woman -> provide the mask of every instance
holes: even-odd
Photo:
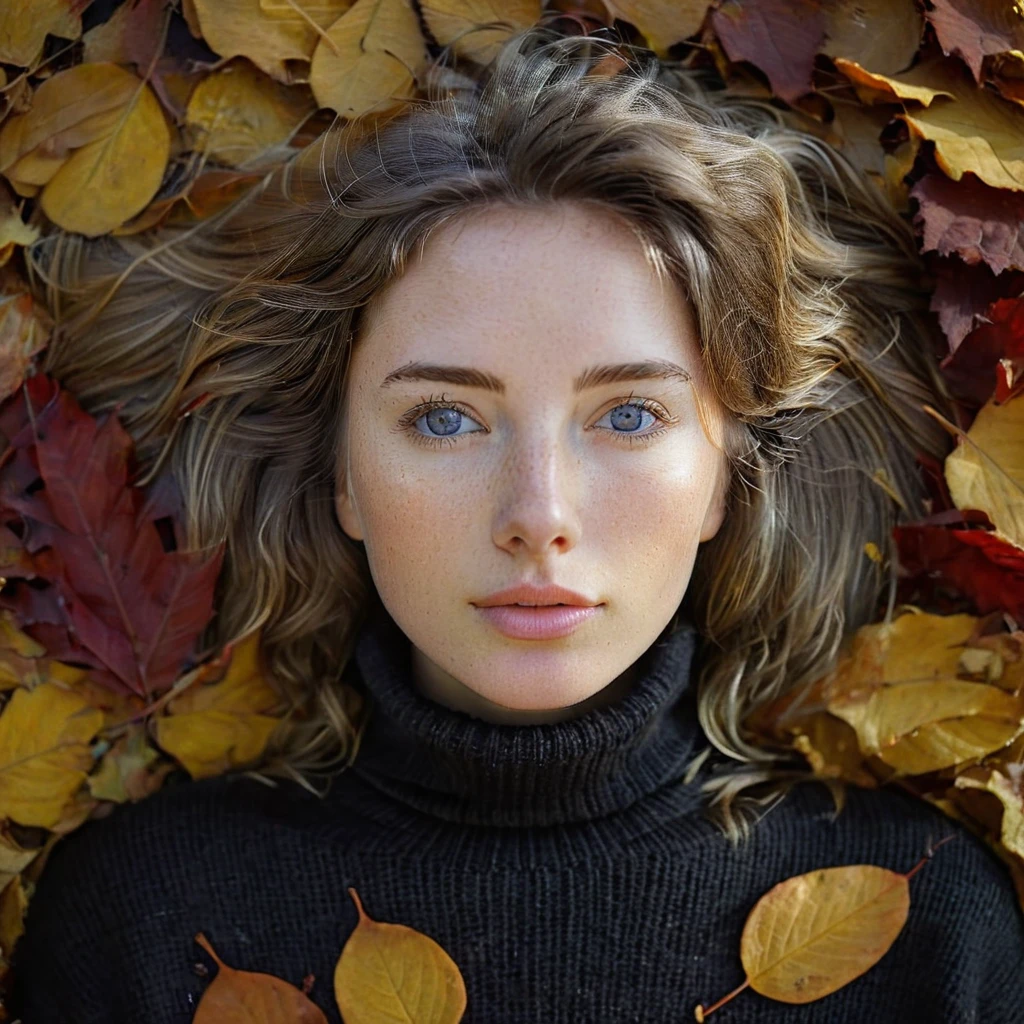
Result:
[[[313,973],[312,999],[338,1022],[331,973],[358,919],[351,886],[372,919],[411,926],[438,941],[463,973],[467,1022],[678,1022],[743,983],[738,944],[748,911],[778,881],[815,868],[866,862],[905,872],[944,834],[960,832],[913,881],[909,921],[880,963],[823,1000],[792,1006],[745,991],[720,1012],[734,1022],[1017,1021],[1024,1019],[1024,927],[1007,871],[981,842],[926,804],[900,792],[848,790],[843,811],[784,754],[753,745],[741,726],[750,709],[827,672],[844,636],[871,619],[886,585],[863,545],[887,546],[896,517],[922,508],[915,453],[945,454],[945,437],[920,407],[946,402],[933,361],[912,234],[828,146],[784,126],[771,106],[725,99],[690,72],[670,72],[641,51],[613,75],[609,45],[534,29],[512,37],[473,88],[445,91],[373,127],[335,128],[224,215],[158,239],[54,244],[42,267],[62,329],[46,366],[96,414],[120,405],[146,471],[173,470],[193,547],[228,542],[212,640],[223,643],[261,628],[265,669],[297,709],[292,726],[262,772],[178,785],[84,827],[56,847],[32,901],[14,968],[25,1022],[189,1022],[207,983],[193,971],[200,930],[227,964],[300,982]],[[359,728],[353,693],[369,698]]]

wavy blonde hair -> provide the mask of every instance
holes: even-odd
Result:
[[[924,512],[916,452],[943,459],[949,438],[921,404],[952,412],[939,373],[920,262],[911,228],[845,158],[809,132],[792,127],[773,103],[731,96],[708,73],[657,60],[648,50],[593,36],[563,36],[543,24],[513,34],[490,63],[469,77],[435,61],[418,100],[387,115],[334,125],[313,144],[278,161],[250,192],[208,220],[140,235],[87,240],[57,233],[30,251],[30,276],[59,324],[43,364],[95,415],[115,409],[136,441],[141,484],[167,469],[179,486],[187,545],[196,551],[227,543],[213,620],[202,640],[206,651],[261,628],[263,662],[290,710],[264,760],[247,768],[265,781],[286,775],[309,787],[358,755],[362,698],[343,678],[372,586],[364,549],[342,533],[333,500],[346,371],[362,312],[436,226],[484,205],[582,201],[618,214],[632,227],[654,272],[681,287],[695,309],[708,380],[731,417],[729,512],[719,534],[701,546],[683,605],[703,637],[697,689],[700,722],[709,741],[691,770],[716,749],[725,768],[704,782],[708,815],[734,843],[747,837],[758,812],[811,774],[792,752],[756,743],[743,721],[757,707],[830,671],[846,636],[873,618],[887,592],[891,616],[896,569],[892,526]],[[864,554],[867,543],[878,545],[881,562]]]

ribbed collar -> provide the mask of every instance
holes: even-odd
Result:
[[[371,700],[370,717],[351,771],[381,792],[428,815],[464,824],[511,826],[537,826],[584,821],[618,812],[682,777],[700,732],[690,672],[698,635],[692,622],[680,615],[642,657],[634,687],[623,699],[556,723],[517,725],[491,723],[426,698],[413,684],[410,642],[377,598],[358,637],[352,664]]]

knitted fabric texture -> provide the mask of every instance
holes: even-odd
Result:
[[[745,981],[739,950],[744,921],[757,900],[780,880],[815,869],[864,862],[906,873],[940,837],[957,833],[910,882],[911,912],[901,933],[876,966],[824,999],[791,1006],[746,990],[709,1018],[724,1024],[864,1024],[869,1021],[1024,1023],[1024,922],[1008,870],[982,842],[929,804],[897,790],[847,788],[847,804],[837,818],[828,789],[815,781],[797,787],[756,825],[751,842],[734,849],[703,813],[702,774],[684,783],[685,767],[705,745],[692,686],[699,636],[686,619],[666,631],[644,655],[632,691],[621,699],[552,725],[491,724],[426,698],[413,687],[409,641],[378,602],[361,631],[350,671],[370,696],[371,714],[356,758],[323,799],[286,780],[273,787],[239,776],[167,784],[159,793],[83,826],[56,845],[29,906],[25,933],[15,954],[13,1019],[35,1024],[187,1024],[208,984],[192,967],[207,960],[192,938],[202,930],[225,962],[238,969],[270,973],[297,985],[314,973],[311,996],[333,1024],[341,1022],[332,989],[334,965],[358,918],[348,887],[353,886],[372,919],[414,927],[439,942],[461,969],[469,997],[463,1024],[679,1024]]]

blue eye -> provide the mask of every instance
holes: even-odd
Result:
[[[465,422],[478,423],[465,408],[456,402],[443,400],[443,395],[440,400],[431,399],[412,409],[401,418],[398,428],[407,432],[418,442],[433,447],[454,445],[458,438],[474,433],[490,433],[487,429],[460,431]],[[662,434],[674,420],[657,403],[647,399],[629,399],[622,402],[603,415],[600,419],[611,418],[612,426],[608,428],[595,426],[614,437],[631,444],[636,442],[645,443]],[[642,430],[645,415],[652,418],[652,422],[667,424],[655,430]],[[424,421],[422,430],[416,425]]]

